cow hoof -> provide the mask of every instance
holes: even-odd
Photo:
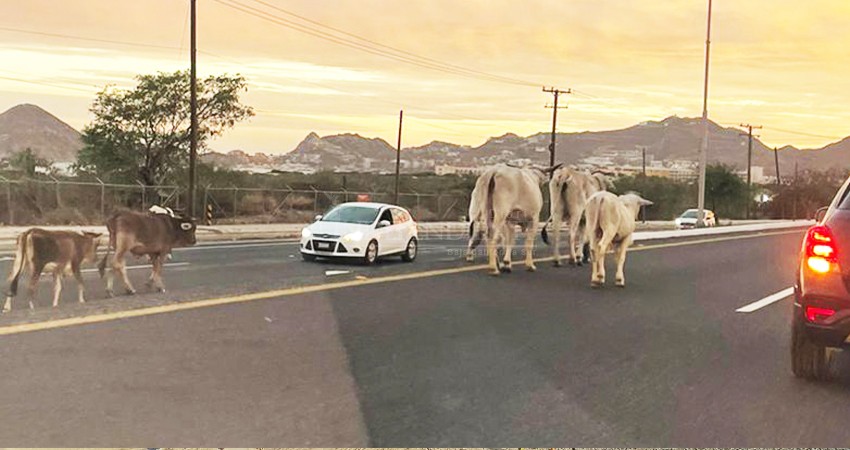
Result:
[[[471,263],[475,262],[474,261],[474,257],[472,256],[466,256],[465,258],[466,262]]]
[[[488,272],[489,274],[490,275],[496,277],[494,276],[499,276],[501,273],[499,269],[495,269],[497,270],[492,270]]]
[[[165,288],[157,288],[157,292],[160,293],[164,293],[166,292]]]
[[[512,268],[510,264],[506,263],[502,263],[504,264],[500,267],[500,271],[504,273],[510,273],[512,272]]]
[[[132,289],[128,289],[125,291],[126,295],[135,295],[136,293],[136,291]]]
[[[114,292],[111,290],[106,290],[106,293],[107,297],[111,298],[114,297]]]
[[[615,283],[616,286],[621,288],[625,287],[625,281],[623,280],[617,280]]]
[[[535,265],[531,264],[526,266],[526,270],[529,272],[536,272],[537,269]]]
[[[560,260],[556,260],[553,262],[553,266],[556,267],[562,267],[563,265],[561,261]]]
[[[603,283],[602,283],[598,281],[591,281],[591,288],[597,289],[603,287]]]

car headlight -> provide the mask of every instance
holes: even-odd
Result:
[[[304,238],[309,238],[312,236],[312,232],[307,228],[303,228],[301,234],[303,239]]]
[[[359,231],[351,233],[350,233],[344,236],[343,235],[342,241],[347,242],[357,242],[363,239],[363,233]]]

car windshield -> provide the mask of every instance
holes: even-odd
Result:
[[[375,207],[348,205],[343,205],[335,208],[322,218],[321,221],[360,224],[369,224],[373,223],[380,209]]]
[[[696,210],[687,210],[679,217],[684,218],[689,218],[689,219],[693,218],[697,218],[697,215],[698,211]]]

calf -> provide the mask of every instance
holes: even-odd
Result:
[[[99,242],[99,233],[63,231],[51,231],[38,228],[32,228],[19,235],[17,239],[15,258],[9,280],[9,292],[2,311],[10,311],[12,298],[17,295],[19,278],[25,267],[30,275],[28,294],[29,307],[34,308],[33,301],[41,273],[46,268],[53,272],[54,283],[53,298],[53,306],[57,307],[62,288],[61,279],[65,274],[73,274],[78,284],[78,301],[84,303],[84,286],[81,274],[81,267],[84,262],[96,262],[96,252]]]
[[[526,168],[520,168],[500,164],[489,169],[478,178],[470,202],[470,238],[467,251],[467,260],[472,260],[473,250],[483,238],[486,238],[486,247],[491,274],[498,275],[500,270],[497,260],[497,246],[501,245],[505,249],[502,270],[507,272],[511,272],[511,254],[514,237],[515,226],[519,225],[526,234],[525,245],[525,264],[528,271],[537,270],[533,260],[534,235],[538,227],[540,211],[544,202],[539,185],[545,181],[548,173],[555,169]]]
[[[172,216],[168,214],[147,214],[129,211],[115,214],[105,223],[109,233],[109,247],[106,254],[99,264],[101,278],[105,273],[111,249],[115,252],[112,262],[112,269],[107,278],[107,293],[113,296],[113,272],[117,271],[121,276],[127,293],[132,295],[136,292],[127,275],[125,265],[125,258],[128,253],[138,256],[147,256],[152,264],[152,271],[147,283],[148,287],[156,287],[158,291],[165,292],[165,287],[161,277],[162,268],[166,258],[174,248],[194,245],[196,241],[196,225],[192,219]]]
[[[582,215],[588,198],[597,192],[606,190],[611,187],[611,181],[601,172],[589,173],[568,167],[564,167],[555,171],[549,183],[550,201],[550,217],[546,224],[553,223],[554,239],[552,243],[553,248],[554,266],[561,266],[560,244],[561,226],[562,220],[567,223],[568,229],[570,264],[581,265],[588,256],[584,248],[584,235]],[[541,234],[542,240],[549,245],[547,228],[544,224]]]
[[[614,194],[606,191],[599,191],[588,199],[584,215],[586,219],[586,236],[590,244],[592,263],[591,287],[598,287],[605,284],[605,255],[612,244],[616,246],[617,269],[615,282],[618,287],[625,287],[624,267],[627,250],[633,240],[632,235],[636,227],[636,220],[641,206],[653,205],[651,201],[641,198],[638,194],[630,193],[618,197]]]

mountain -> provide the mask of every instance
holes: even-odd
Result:
[[[30,148],[40,157],[55,162],[72,162],[76,161],[77,154],[83,146],[80,133],[48,112],[37,106],[29,104],[23,104],[14,107],[0,114],[0,158],[6,158],[17,152]]]
[[[205,153],[200,156],[200,160],[205,163],[218,167],[230,169],[235,169],[244,167],[259,166],[272,166],[275,161],[273,157],[264,153],[259,152],[252,155],[242,150],[233,150],[226,153],[221,153],[213,151]]]
[[[672,116],[659,121],[647,121],[624,129],[593,132],[557,133],[556,161],[571,164],[583,163],[594,159],[622,164],[627,163],[621,155],[627,155],[633,163],[641,148],[645,148],[648,159],[665,164],[691,164],[696,162],[703,132],[701,118],[683,118]],[[548,133],[538,133],[525,138],[509,133],[488,140],[478,147],[462,146],[444,142],[435,141],[423,146],[402,148],[401,167],[406,172],[433,171],[437,165],[474,166],[494,164],[500,162],[528,162],[545,165],[549,162],[548,147],[552,136]],[[294,170],[310,170],[393,172],[395,164],[395,149],[384,140],[365,138],[355,134],[320,137],[311,132],[291,153],[275,158],[280,168]],[[801,150],[788,145],[779,149],[781,171],[785,174],[793,173],[795,163],[802,169],[850,168],[850,137],[819,149]],[[709,121],[709,147],[707,159],[709,163],[722,163],[744,170],[747,162],[747,142],[740,129],[724,127]],[[754,166],[763,166],[766,173],[773,174],[774,151],[754,138],[752,160]]]

